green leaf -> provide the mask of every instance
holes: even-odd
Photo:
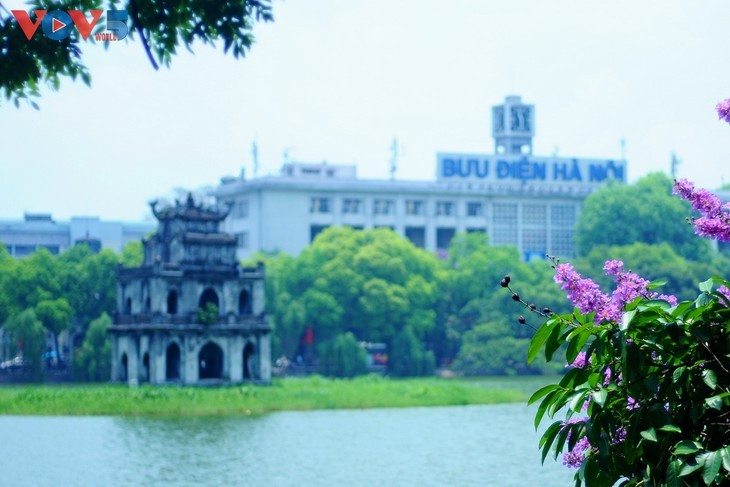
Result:
[[[722,409],[722,397],[726,395],[727,394],[721,394],[719,395],[713,396],[705,399],[705,403],[709,406],[708,407],[720,410]]]
[[[685,366],[681,366],[676,368],[673,372],[672,378],[674,387],[676,388],[680,387],[683,378],[686,372],[686,368]]]
[[[619,328],[621,331],[625,331],[629,328],[630,324],[637,312],[636,308],[623,314]]]
[[[680,468],[679,476],[682,477],[689,475],[697,470],[703,466],[692,458],[689,461],[682,465],[681,470]]]
[[[590,389],[586,388],[582,388],[577,391],[570,403],[569,407],[572,411],[576,412],[580,412],[582,408],[586,401],[588,394],[590,394]]]
[[[589,339],[592,335],[590,330],[595,325],[589,324],[581,327],[573,331],[568,337],[568,347],[566,353],[566,360],[570,365],[575,359]]]
[[[555,438],[559,433],[564,426],[562,422],[554,422],[543,435],[540,441],[540,446],[542,449],[542,463],[544,464],[545,459],[550,450]]]
[[[710,369],[706,369],[702,371],[702,376],[703,380],[708,387],[713,390],[717,388],[717,378],[715,372]]]
[[[667,280],[657,280],[650,282],[650,283],[647,287],[648,290],[650,290],[661,287],[667,284]]]
[[[609,392],[605,389],[601,389],[593,392],[592,398],[595,403],[602,407],[603,407],[607,398],[607,393]]]
[[[721,455],[719,451],[707,452],[709,453],[704,454],[704,463],[702,471],[702,475],[703,479],[707,485],[711,485],[717,476],[720,468],[722,464],[722,460]]]
[[[677,460],[670,462],[667,466],[666,477],[667,483],[667,487],[680,487],[680,482],[679,478],[680,462]]]
[[[726,471],[730,472],[730,446],[728,446],[720,450],[722,461],[723,467]]]
[[[550,384],[539,389],[530,397],[528,401],[528,405],[532,404],[550,392],[560,388],[560,386],[556,384]]]
[[[680,433],[683,431],[677,426],[672,424],[668,424],[663,426],[658,429],[660,431],[667,432]]]
[[[695,441],[684,440],[678,443],[674,448],[674,455],[690,455],[696,453],[700,450],[700,444]]]
[[[534,423],[535,429],[537,429],[543,418],[547,410],[553,402],[554,398],[558,392],[558,390],[555,390],[548,393],[541,403],[536,413]]]
[[[540,327],[531,340],[528,350],[528,356],[527,360],[529,364],[536,358],[551,333],[556,321],[554,320],[549,320]]]
[[[649,441],[655,442],[659,441],[657,439],[655,428],[651,427],[649,429],[641,431],[640,434],[643,438]]]
[[[706,293],[708,293],[712,291],[714,284],[714,280],[711,278],[699,284],[699,288],[701,292]]]
[[[550,362],[555,351],[564,343],[564,339],[561,339],[560,336],[565,326],[562,322],[558,322],[551,332],[546,341],[545,346],[545,356],[547,361]]]

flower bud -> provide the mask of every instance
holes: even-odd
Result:
[[[520,301],[520,297],[517,293],[513,293],[512,295],[512,299],[515,301]]]
[[[500,282],[501,287],[505,288],[508,287],[508,282],[504,279],[503,278]]]
[[[521,324],[525,324],[526,322],[526,320],[524,316],[520,315],[518,319],[519,323]]]

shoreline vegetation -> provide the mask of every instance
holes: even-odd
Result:
[[[245,385],[213,387],[155,386],[144,385],[134,389],[123,385],[97,384],[39,385],[11,385],[0,387],[0,415],[83,416],[200,416],[262,414],[281,411],[306,411],[326,409],[360,409],[497,404],[526,402],[535,384],[548,383],[554,377],[542,376],[511,378],[457,379],[433,378],[395,379],[370,375],[351,379],[332,379],[318,376],[275,379],[271,385]]]

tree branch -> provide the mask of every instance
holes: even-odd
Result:
[[[152,65],[155,70],[159,70],[159,67],[152,54],[149,45],[145,36],[144,35],[142,27],[138,23],[136,29],[139,34],[143,44],[146,53]]]

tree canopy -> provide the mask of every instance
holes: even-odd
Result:
[[[672,180],[662,173],[653,173],[630,185],[611,185],[600,189],[586,198],[576,229],[576,242],[579,255],[587,255],[593,247],[601,245],[610,246],[629,245],[639,242],[650,244],[669,243],[679,255],[692,260],[701,260],[707,258],[710,251],[708,243],[695,237],[692,227],[685,220],[692,212],[689,204],[672,195]]]
[[[22,12],[37,29],[30,39],[15,17],[15,13],[8,11],[0,2],[0,91],[7,100],[12,100],[17,107],[20,100],[26,99],[37,108],[32,98],[40,96],[40,86],[45,83],[54,89],[59,89],[61,78],[80,79],[89,86],[91,82],[91,74],[83,62],[83,45],[93,41],[93,36],[87,39],[76,29],[70,28],[70,35],[58,40],[51,39],[37,28],[46,12],[81,10],[87,25],[96,21],[94,33],[111,31],[120,39],[127,38],[139,40],[154,69],[161,65],[169,66],[180,45],[191,51],[196,41],[205,44],[222,43],[224,52],[231,52],[235,58],[244,57],[254,42],[252,29],[256,22],[273,21],[271,0],[228,0],[221,2],[182,0],[172,4],[162,0],[109,0],[106,4],[107,12],[100,11],[100,2],[88,0],[54,0],[29,3],[30,13]],[[92,10],[98,10],[99,15],[92,15]]]

